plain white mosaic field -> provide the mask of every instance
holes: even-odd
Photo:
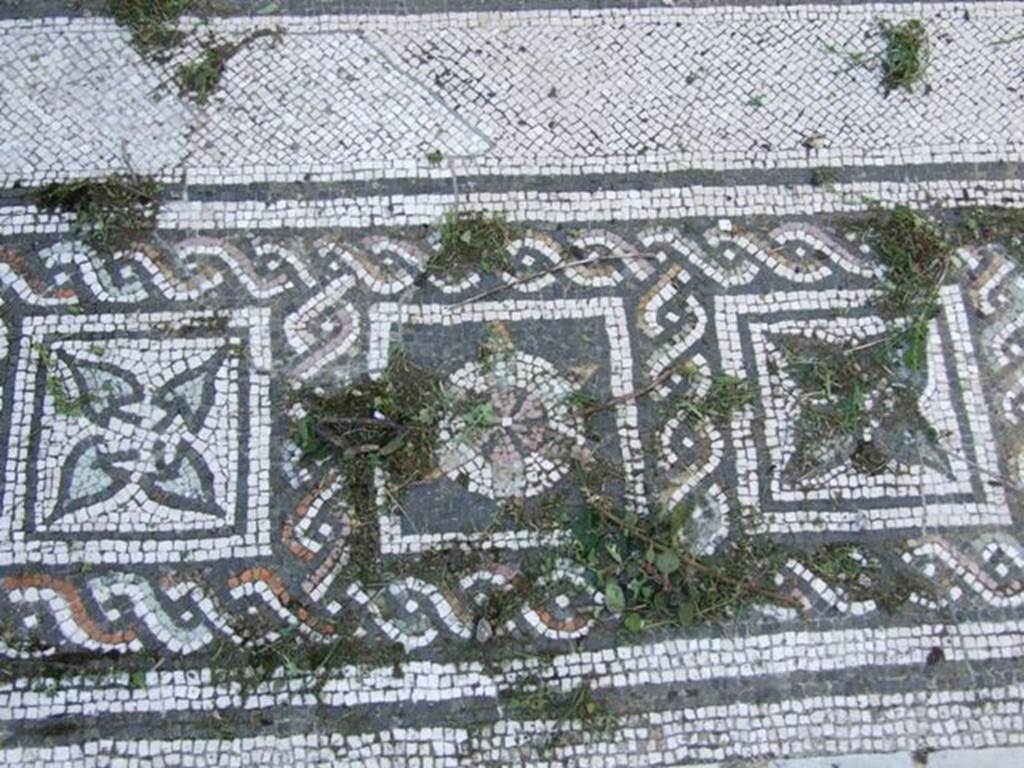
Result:
[[[196,44],[164,66],[146,65],[132,49],[127,34],[103,19],[11,21],[0,23],[0,65],[5,73],[5,108],[0,116],[0,162],[3,186],[102,173],[130,166],[139,172],[201,184],[409,177],[491,174],[514,175],[661,172],[673,170],[995,162],[1021,160],[1018,78],[1024,44],[1017,36],[1023,13],[1017,3],[979,2],[959,4],[814,6],[639,10],[487,12],[425,16],[287,17],[215,20],[209,29],[216,38],[237,39],[252,29],[281,29],[282,39],[260,38],[231,59],[221,86],[204,108],[177,97],[173,66],[198,53]],[[915,94],[883,91],[878,70],[879,18],[899,19],[922,17],[932,42],[927,78]]]

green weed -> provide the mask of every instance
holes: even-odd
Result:
[[[696,557],[686,551],[692,508],[684,504],[670,510],[651,510],[644,516],[618,509],[609,489],[616,479],[599,461],[578,470],[585,503],[577,510],[563,512],[562,522],[574,537],[574,558],[585,568],[596,589],[604,595],[605,608],[619,618],[625,630],[632,632],[667,626],[683,627],[699,622],[713,622],[737,615],[751,604],[765,600],[785,602],[770,581],[781,563],[776,548],[769,542],[758,543],[744,537],[726,541],[714,556]]]
[[[880,29],[886,42],[886,46],[882,62],[883,84],[887,92],[900,88],[910,91],[915,83],[921,79],[926,64],[928,41],[926,29],[921,21],[913,19],[897,24],[884,20],[880,22]]]
[[[198,105],[206,105],[210,96],[218,87],[229,60],[249,44],[262,37],[271,37],[279,43],[282,32],[278,30],[256,30],[235,43],[217,43],[208,41],[200,58],[194,61],[185,63],[179,66],[176,77],[179,87],[179,91],[182,96],[191,96]]]
[[[472,442],[479,438],[481,434],[498,423],[499,418],[493,402],[489,397],[473,404],[467,404],[462,415],[463,428],[457,438],[464,442]]]
[[[181,43],[184,35],[177,27],[178,18],[195,5],[195,0],[106,0],[105,7],[119,25],[128,28],[131,32],[133,43],[140,52],[146,55],[157,55],[169,48]]]
[[[842,48],[834,44],[826,44],[824,47],[827,52],[841,56],[846,60],[848,70],[859,68],[864,69],[873,69],[877,61],[877,57],[862,51],[853,51]]]
[[[752,403],[752,395],[749,384],[746,380],[726,375],[712,376],[708,392],[701,398],[685,397],[676,402],[677,411],[688,419],[699,422],[707,418],[719,424],[730,422],[734,412]]]
[[[440,242],[438,249],[431,255],[426,265],[426,270],[456,277],[476,268],[497,273],[509,273],[513,271],[511,260],[505,249],[513,236],[513,230],[503,218],[480,213],[458,213],[450,209],[445,215],[439,230]]]
[[[57,413],[65,417],[76,418],[83,414],[84,398],[80,395],[77,387],[59,374],[59,367],[56,358],[49,350],[43,347],[37,347],[40,364],[46,372],[46,388],[54,403],[54,407]]]

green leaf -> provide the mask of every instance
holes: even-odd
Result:
[[[644,623],[643,620],[639,614],[632,613],[626,616],[623,622],[624,626],[628,631],[636,633],[642,631],[644,627]]]
[[[625,609],[626,605],[625,596],[622,589],[617,582],[610,580],[605,585],[605,597],[607,606],[609,610],[615,613],[620,613]]]
[[[695,608],[693,603],[689,601],[686,601],[680,604],[677,617],[680,626],[688,626],[693,624],[695,617]]]
[[[596,512],[588,508],[581,508],[573,520],[569,523],[569,528],[577,540],[581,551],[588,558],[595,553],[595,549],[601,537],[601,531],[598,524],[598,516]]]
[[[306,458],[315,459],[320,458],[328,454],[328,447],[320,438],[317,429],[317,422],[314,416],[306,416],[297,423],[296,443]]]
[[[679,569],[681,565],[681,560],[676,552],[669,550],[665,550],[658,554],[655,563],[658,570],[662,573],[666,575],[673,573]]]
[[[609,543],[606,543],[605,547],[609,555],[614,561],[620,565],[623,565],[623,559],[621,554],[618,549],[617,545],[613,542]]]
[[[257,7],[254,11],[254,15],[265,15],[277,13],[280,9],[279,3],[272,0],[266,2]]]

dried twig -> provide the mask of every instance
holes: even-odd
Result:
[[[511,282],[499,285],[452,305],[454,309],[483,299],[509,288],[528,283],[548,275],[570,268],[590,265],[595,263],[633,259],[656,260],[657,256],[650,254],[634,254],[630,255],[594,256],[569,262],[563,262],[546,269],[526,275]]]
[[[614,397],[600,403],[589,406],[580,410],[580,414],[583,418],[587,418],[599,412],[610,409],[622,403],[632,401],[645,396],[657,388],[672,376],[680,372],[676,366],[670,366],[647,384],[635,391]]]

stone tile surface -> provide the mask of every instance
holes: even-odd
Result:
[[[312,1],[275,4],[277,12],[182,20],[188,39],[161,62],[137,54],[128,33],[103,16],[18,13],[1,3],[0,262],[0,763],[13,766],[580,766],[737,766],[888,768],[1024,765],[1024,546],[1020,544],[1024,441],[1024,287],[1018,230],[973,239],[956,250],[921,330],[918,367],[871,355],[906,323],[884,301],[892,273],[864,224],[898,205],[950,228],[968,208],[1024,208],[1020,161],[1024,13],[1018,3],[660,5],[342,7]],[[684,509],[686,532],[673,546],[689,562],[718,565],[742,544],[779,548],[761,598],[710,617],[626,626],[595,564],[581,556],[579,514],[607,500],[629,526]],[[311,458],[299,446],[310,395],[378,381],[400,359],[442,395],[430,473],[398,488],[381,445],[364,489],[352,477],[359,457]],[[21,188],[130,170],[167,183],[153,235],[108,254],[89,246],[70,215],[39,210]],[[454,212],[503,217],[505,270],[435,268],[443,219]],[[912,91],[885,93],[878,70],[879,20],[923,19],[931,41],[926,80]],[[209,38],[231,41],[278,27],[238,49],[206,105],[179,95],[173,74]],[[871,360],[872,374],[855,384],[856,428],[823,436],[814,426],[851,383],[808,378],[806,360]],[[722,381],[744,382],[751,397],[718,419],[691,415]],[[606,496],[597,499],[581,468],[597,465]],[[626,585],[631,613],[644,617],[640,587]],[[843,546],[846,566],[815,556]],[[839,169],[834,182],[809,177],[825,166]]]

